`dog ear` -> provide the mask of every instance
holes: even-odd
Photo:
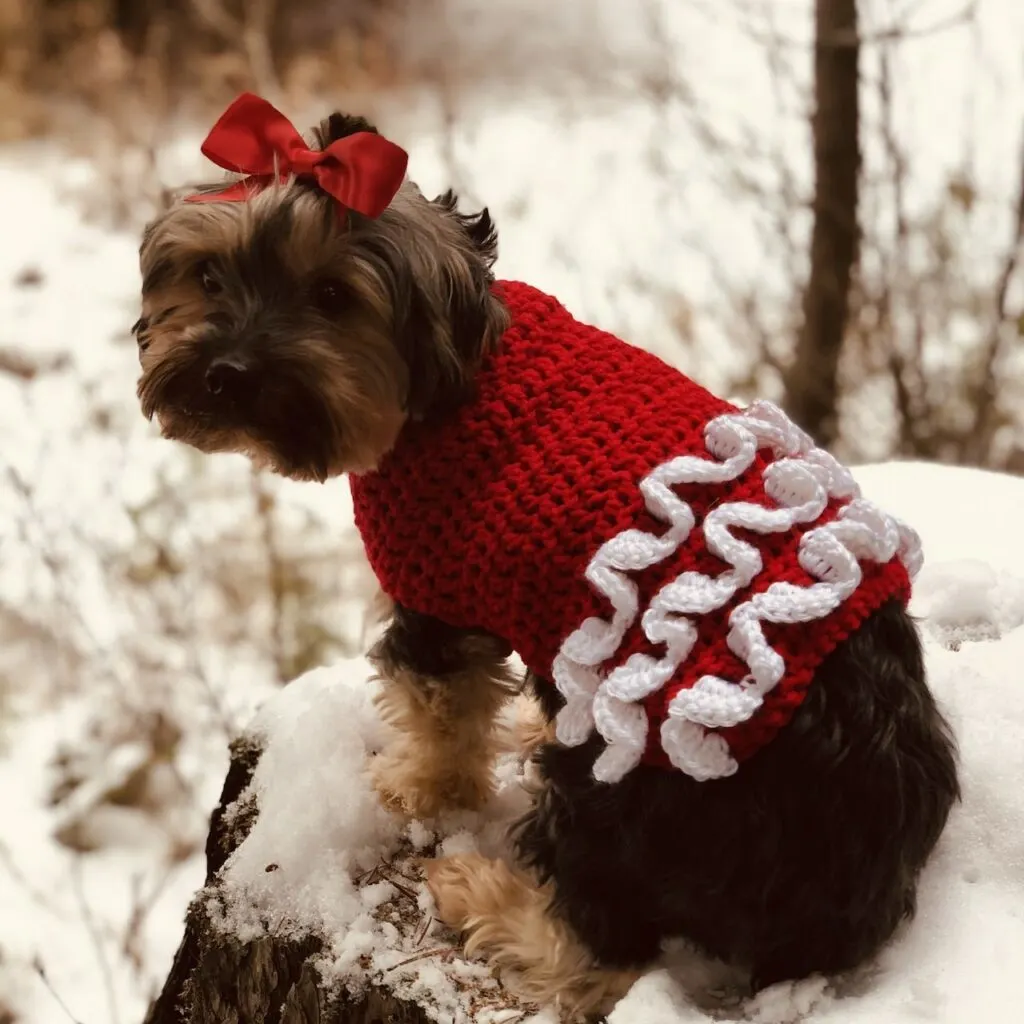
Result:
[[[378,129],[364,118],[360,116],[347,114],[340,112],[334,112],[313,129],[314,144],[321,150],[326,148],[335,141],[360,132],[368,132],[374,134],[379,134]]]
[[[435,198],[432,202],[457,222],[467,236],[488,269],[492,268],[497,256],[497,228],[486,206],[478,214],[464,214],[457,210],[458,196],[450,189]]]
[[[491,292],[489,275],[481,262],[475,267],[464,265],[457,258],[447,260],[437,267],[439,283],[426,285],[415,275],[410,281],[400,343],[409,367],[409,391],[406,407],[411,418],[421,420],[435,418],[473,398],[473,377],[484,357],[496,344],[504,330],[507,318],[503,305]]]
[[[412,269],[406,292],[406,305],[401,344],[410,369],[409,414],[417,420],[442,413],[473,397],[473,377],[487,354],[496,347],[508,324],[508,313],[502,301],[492,291],[494,276],[491,269],[497,254],[497,230],[486,208],[476,215],[460,214],[456,208],[456,196],[449,190],[426,207],[445,218],[439,232],[446,242],[431,253],[433,258]]]

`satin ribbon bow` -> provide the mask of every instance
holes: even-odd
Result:
[[[210,131],[201,148],[204,155],[218,166],[247,177],[219,191],[201,193],[187,197],[191,202],[243,201],[277,181],[284,181],[290,176],[313,178],[318,186],[344,207],[374,219],[385,210],[401,186],[409,157],[401,147],[372,132],[358,132],[335,141],[321,151],[311,150],[293,125],[269,102],[251,93],[244,93],[229,106]]]

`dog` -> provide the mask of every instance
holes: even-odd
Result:
[[[142,310],[137,325],[140,408],[170,438],[207,452],[239,452],[282,476],[313,482],[349,473],[367,553],[391,602],[389,622],[370,655],[382,679],[378,705],[395,738],[368,766],[379,792],[397,812],[429,818],[449,808],[481,808],[492,793],[499,713],[519,688],[535,702],[519,736],[533,776],[531,810],[513,827],[514,863],[467,855],[428,862],[425,872],[442,920],[464,935],[466,948],[515,973],[523,997],[583,1015],[604,1013],[676,936],[750,973],[752,989],[813,974],[846,972],[870,960],[914,912],[918,879],[959,796],[956,743],[927,685],[918,632],[905,607],[917,553],[914,533],[861,499],[848,473],[770,406],[729,407],[647,354],[577,321],[548,295],[494,278],[497,232],[489,212],[461,213],[452,191],[430,200],[405,176],[404,154],[361,118],[334,113],[305,140],[269,105],[247,94],[227,111],[203,149],[234,176],[181,198],[147,227],[141,244]],[[508,668],[514,650],[529,668],[524,682]],[[767,589],[758,583],[772,565],[779,579]]]

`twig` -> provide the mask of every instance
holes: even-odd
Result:
[[[415,891],[404,885],[396,881],[393,874],[382,868],[380,872],[381,876],[391,884],[401,893],[410,899],[415,901],[417,898]]]
[[[192,640],[188,648],[189,666],[194,679],[202,690],[208,703],[208,707],[216,721],[224,738],[230,741],[237,731],[237,727],[225,707],[222,699],[211,681],[203,664],[197,641],[199,634],[198,629],[191,632]],[[197,604],[193,602],[189,605],[194,610]]]
[[[180,862],[173,861],[169,861],[165,869],[157,879],[149,895],[143,895],[142,890],[143,876],[139,875],[134,876],[132,881],[133,901],[121,944],[121,952],[125,959],[132,964],[138,974],[142,972],[143,956],[139,949],[142,928],[148,916],[180,866]]]
[[[104,947],[102,936],[85,893],[80,858],[76,856],[72,859],[71,873],[74,891],[79,904],[83,921],[93,943],[108,1002],[111,1024],[120,1024],[120,1019],[112,969]]]
[[[853,32],[836,31],[822,38],[817,45],[827,48],[854,48],[878,43],[904,41],[931,37],[970,22],[975,17],[977,5],[976,0],[971,0],[961,9],[920,28],[912,28],[903,23],[891,25],[873,32]]]
[[[414,935],[413,944],[413,948],[418,948],[425,939],[434,921],[432,914],[424,920]]]
[[[354,878],[354,884],[373,884],[381,878],[386,870],[390,870],[392,865],[393,857],[389,858],[383,858],[369,870]]]
[[[252,76],[260,94],[272,101],[278,101],[282,91],[274,66],[270,37],[276,0],[251,0],[246,7],[242,40]]]
[[[61,915],[59,910],[46,894],[36,888],[18,866],[8,846],[0,838],[0,862],[5,868],[14,882],[21,886],[30,897],[40,906],[44,908],[50,913],[56,916]]]
[[[227,42],[234,42],[244,29],[242,23],[232,15],[216,0],[191,0],[191,5],[201,20],[205,22],[209,28],[217,32]]]
[[[444,947],[438,947],[424,951],[397,963],[384,970],[382,974],[387,974],[411,963],[437,955],[446,954],[450,954],[453,949],[449,946]]]
[[[238,19],[226,9],[219,0],[190,0],[193,10],[208,27],[219,34],[226,43],[234,47],[241,38],[243,51],[255,86],[260,93],[272,101],[277,102],[281,91],[274,68],[269,36],[275,0],[254,0],[243,7],[244,15]]]
[[[977,9],[977,0],[971,0],[960,9],[921,27],[908,27],[904,21],[872,31],[853,31],[836,29],[819,36],[811,45],[817,49],[855,49],[885,42],[899,42],[932,37],[971,22],[975,17]],[[773,34],[767,35],[742,23],[735,26],[753,41],[763,45],[771,43],[791,49],[805,50],[807,45],[804,41]],[[721,24],[720,6],[707,3],[701,6],[702,14]]]
[[[278,682],[284,685],[291,674],[287,659],[285,631],[285,613],[284,608],[287,590],[285,564],[278,548],[274,519],[274,497],[265,487],[258,469],[251,467],[251,487],[261,528],[262,539],[265,551],[272,610],[272,622],[271,627],[272,655]]]
[[[978,462],[988,455],[998,419],[999,408],[996,399],[996,371],[1005,326],[1010,317],[1007,307],[1010,285],[1018,268],[1024,248],[1024,135],[1022,135],[1018,171],[1018,183],[1012,237],[1003,260],[996,284],[993,316],[984,344],[983,376],[979,384],[975,409],[975,429],[967,448]]]
[[[860,243],[859,207],[861,158],[860,137],[859,51],[840,52],[818,47],[814,59],[814,110],[811,123],[814,164],[814,215],[810,244],[810,267],[803,293],[804,320],[796,339],[793,360],[784,379],[785,405],[792,418],[827,449],[838,440],[839,368],[849,321],[850,288]],[[815,30],[817,38],[839,29],[858,28],[857,0],[815,0]]]
[[[67,590],[66,555],[58,553],[59,545],[45,525],[47,520],[37,506],[33,487],[17,468],[5,462],[2,469],[13,493],[19,496],[27,514],[16,519],[19,538],[26,548],[36,550],[41,564],[50,575],[53,584],[55,600],[66,614],[66,622],[78,628],[91,645],[91,653],[98,661],[102,661],[122,694],[126,693],[126,680],[117,661],[112,656],[108,645],[101,644],[83,615],[78,603]],[[77,666],[76,659],[80,654],[68,637],[72,631],[69,627],[63,636],[53,630],[54,652],[66,660],[69,671]],[[29,523],[34,527],[35,533],[29,528]]]
[[[882,290],[878,300],[878,321],[885,335],[890,356],[888,363],[894,385],[899,424],[900,448],[906,455],[917,449],[920,406],[925,400],[923,382],[917,395],[912,393],[907,377],[909,365],[916,365],[920,374],[920,352],[916,360],[906,358],[897,332],[893,308],[893,281],[909,281],[907,254],[909,231],[904,192],[907,165],[905,156],[897,140],[893,104],[891,45],[887,44],[881,48],[879,92],[882,142],[889,166],[895,220],[893,244],[891,258],[884,246],[879,246],[882,265],[880,277]],[[915,335],[923,346],[924,333],[919,303],[914,303]]]
[[[61,1009],[73,1024],[83,1024],[71,1011],[65,1002],[57,992],[50,981],[46,973],[44,966],[39,958],[35,957],[32,962],[33,969],[44,986]]]

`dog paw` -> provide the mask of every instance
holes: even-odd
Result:
[[[431,860],[424,863],[425,882],[435,902],[438,919],[454,931],[463,931],[475,913],[475,888],[491,869],[491,861],[478,854],[465,854]]]
[[[520,694],[507,704],[501,719],[495,728],[495,746],[500,752],[513,755],[523,760],[529,760],[540,746],[555,742],[554,723],[547,719],[538,701],[528,694]]]
[[[407,814],[405,802],[402,796],[391,788],[386,778],[382,778],[382,773],[371,767],[370,774],[372,785],[380,803],[385,809],[395,814],[403,815]]]
[[[418,819],[434,818],[445,810],[480,810],[492,795],[493,785],[489,777],[483,778],[469,774],[448,771],[431,773],[417,759],[388,754],[376,756],[370,766],[370,774],[373,786],[384,806],[394,812]]]
[[[371,760],[368,771],[372,785],[382,806],[393,813],[405,816],[416,817],[418,803],[414,793],[408,791],[407,779],[401,769],[401,763],[385,755],[378,755]]]

